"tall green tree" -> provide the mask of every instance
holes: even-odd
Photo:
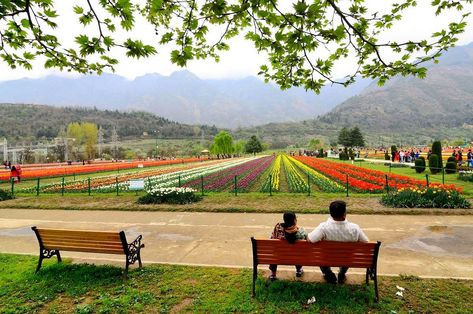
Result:
[[[338,144],[340,144],[346,147],[351,147],[352,145],[351,131],[346,127],[343,127],[340,131],[338,137]]]
[[[245,152],[246,142],[243,140],[239,140],[235,142],[234,147],[234,152],[237,154],[241,154]]]
[[[83,141],[85,148],[85,155],[86,159],[93,159],[96,157],[97,151],[98,129],[96,124],[87,122],[81,124]]]
[[[245,149],[247,153],[251,153],[255,155],[258,153],[263,151],[263,147],[261,143],[258,138],[254,135],[246,142]]]
[[[231,135],[227,132],[225,131],[221,131],[214,137],[214,141],[210,149],[211,153],[219,156],[224,155],[230,155],[234,152],[233,139]]]
[[[350,132],[352,144],[352,146],[359,147],[364,147],[365,145],[364,137],[363,136],[359,128],[356,125]]]
[[[410,14],[418,1],[406,0],[386,3],[382,9],[375,9],[364,0],[348,1],[331,0],[323,1],[313,1],[293,0],[291,4],[270,0],[242,0],[238,1],[192,0],[173,1],[153,0],[88,1],[72,3],[64,8],[74,12],[82,30],[75,33],[67,29],[70,34],[66,39],[59,39],[58,35],[66,30],[65,20],[58,17],[64,14],[52,0],[1,0],[0,5],[0,59],[12,68],[20,67],[31,69],[36,58],[44,61],[44,67],[86,73],[114,69],[118,62],[116,50],[122,50],[128,58],[143,58],[156,54],[157,47],[142,42],[137,24],[148,23],[155,31],[157,44],[171,47],[170,59],[174,64],[184,67],[190,60],[212,58],[218,61],[221,52],[229,49],[228,40],[240,34],[268,57],[265,64],[261,65],[260,75],[284,88],[299,86],[319,92],[321,87],[328,82],[345,86],[354,82],[357,76],[377,78],[380,85],[395,75],[413,75],[423,78],[426,74],[426,68],[421,66],[426,61],[437,60],[441,53],[454,45],[467,26],[466,18],[470,13],[471,0],[433,0],[431,6],[436,15],[447,15],[451,20],[447,27],[438,26],[433,34],[423,39],[409,33],[400,41],[393,39],[390,33],[401,22],[403,15]],[[342,80],[334,79],[333,66],[347,59],[355,59],[358,66],[343,75],[337,72],[336,77],[346,77]]]

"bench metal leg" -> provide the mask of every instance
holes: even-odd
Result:
[[[257,265],[254,265],[253,270],[252,287],[252,296],[254,299],[255,295],[255,284],[257,277]]]
[[[368,269],[367,267],[366,272],[365,282],[368,287],[369,283],[369,267]]]
[[[378,270],[374,269],[374,278],[375,294],[375,302],[378,303],[379,301],[378,285],[377,282],[377,271]]]
[[[58,250],[50,250],[46,249],[42,248],[44,249],[40,249],[40,251],[38,263],[35,273],[39,272],[40,268],[41,268],[43,259],[48,259],[55,255],[57,256],[58,262],[62,262],[62,260],[60,254]]]

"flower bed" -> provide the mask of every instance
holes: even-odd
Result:
[[[269,174],[264,181],[260,190],[262,192],[269,192],[271,187],[272,192],[273,191],[279,191],[280,181],[280,174],[282,155],[278,155],[272,164],[269,170]]]
[[[297,193],[302,193],[307,192],[307,183],[305,179],[290,160],[288,156],[287,155],[283,155],[282,161],[286,176],[290,192]]]
[[[386,206],[401,208],[404,207],[411,208],[415,207],[420,208],[470,208],[471,205],[458,191],[435,187],[423,187],[417,188],[414,187],[405,189],[401,188],[396,193],[392,193],[382,196],[381,203]]]
[[[348,164],[335,162],[322,159],[316,159],[311,157],[299,156],[294,158],[320,172],[325,175],[341,183],[346,183],[347,177],[348,174],[348,183],[350,187],[357,191],[363,192],[380,193],[386,189],[386,178],[387,176],[389,189],[397,190],[403,188],[418,187],[425,186],[426,182],[421,180],[417,180],[407,176],[387,173],[380,171],[372,170]],[[437,183],[431,183],[430,187],[444,187],[451,190],[451,189],[462,190],[454,185],[444,185]]]
[[[186,204],[196,202],[201,200],[203,198],[200,196],[195,194],[196,190],[189,188],[183,188],[175,187],[161,188],[149,186],[146,190],[147,194],[139,198],[137,202],[140,204],[159,204],[163,203],[178,204]]]

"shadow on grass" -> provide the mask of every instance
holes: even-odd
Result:
[[[333,285],[322,283],[279,280],[273,282],[263,279],[258,279],[256,289],[256,301],[269,305],[276,308],[283,308],[287,310],[297,312],[305,310],[312,312],[325,311],[341,313],[364,313],[377,305],[374,301],[374,289],[372,285],[367,287],[365,284],[359,285]],[[316,302],[308,305],[308,300],[314,297]]]

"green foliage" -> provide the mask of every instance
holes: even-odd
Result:
[[[319,153],[317,157],[319,158],[323,158],[325,157],[325,153],[323,148],[320,148]]]
[[[36,138],[47,139],[52,139],[56,137],[69,137],[65,132],[59,134],[61,129],[72,123],[77,121],[88,122],[101,126],[104,132],[104,138],[106,142],[110,141],[113,127],[115,126],[120,140],[128,138],[137,138],[143,135],[144,132],[151,134],[158,129],[160,138],[196,138],[193,126],[173,122],[150,113],[142,112],[123,112],[115,111],[66,107],[64,108],[38,105],[4,104],[0,104],[0,110],[2,114],[0,129],[0,137],[7,137],[8,140],[14,140],[29,141]],[[212,136],[218,133],[216,127],[203,126],[199,127],[206,135]],[[81,138],[77,135],[69,136],[75,138]],[[72,144],[71,140],[68,144]]]
[[[391,159],[387,151],[386,151],[384,155],[385,160],[390,160]]]
[[[340,131],[338,137],[338,143],[346,147],[362,147],[365,145],[364,140],[364,138],[359,128],[357,127],[352,128],[354,129],[349,129],[345,127],[343,127]]]
[[[245,150],[247,153],[251,153],[255,154],[263,151],[263,148],[261,143],[258,138],[254,135],[247,141],[247,142],[245,146]]]
[[[438,158],[436,166],[438,168],[443,168],[442,153],[442,149],[441,142],[439,141],[434,141],[432,145],[432,154],[438,155],[437,156]],[[429,167],[430,165],[430,159],[429,161]]]
[[[469,182],[473,182],[473,171],[471,170],[461,170],[463,171],[459,171],[459,174],[458,179],[464,181]]]
[[[460,11],[460,18],[443,28],[439,27],[427,39],[407,38],[401,42],[393,41],[387,33],[401,21],[403,15],[417,5],[416,1],[387,4],[386,9],[379,14],[360,1],[342,7],[337,1],[316,2],[308,4],[302,1],[287,7],[272,1],[239,1],[235,2],[219,1],[144,1],[130,0],[89,2],[85,5],[70,5],[76,16],[76,23],[84,26],[79,32],[67,34],[75,40],[73,44],[61,39],[59,32],[64,30],[64,25],[58,25],[58,17],[65,12],[58,12],[54,2],[49,0],[25,1],[3,1],[0,7],[1,26],[0,31],[0,58],[11,68],[21,67],[31,69],[35,59],[44,59],[44,67],[84,73],[114,70],[119,61],[110,55],[116,55],[116,50],[122,50],[128,58],[144,58],[156,54],[158,48],[139,41],[136,29],[136,20],[143,19],[156,31],[157,45],[173,47],[169,58],[173,63],[185,67],[190,60],[212,58],[218,62],[221,52],[229,49],[228,41],[241,34],[267,56],[267,63],[260,66],[260,73],[266,81],[276,82],[283,90],[295,85],[319,92],[322,86],[327,82],[346,86],[353,83],[358,75],[378,80],[380,85],[396,75],[411,75],[421,78],[425,78],[427,69],[419,65],[431,60],[437,61],[441,53],[454,45],[467,26],[466,19],[470,12],[464,1],[433,1],[431,5],[437,15],[447,14],[452,10]],[[332,71],[335,64],[356,58],[359,67],[353,71],[337,77],[346,77],[341,80],[334,79]],[[84,29],[92,29],[92,35],[87,35]]]
[[[0,189],[0,201],[2,201],[12,199],[14,198],[12,194],[11,193],[4,190]]]
[[[460,193],[455,190],[448,190],[440,188],[410,188],[408,189],[401,189],[396,193],[391,193],[383,196],[381,200],[382,205],[399,208],[449,208],[471,208],[471,205],[468,200],[463,197]]]
[[[441,171],[442,170],[438,168],[438,161],[439,157],[435,154],[431,154],[429,158],[429,168],[432,174],[435,174]]]
[[[425,159],[423,156],[420,156],[419,158],[415,160],[415,171],[418,173],[422,173],[424,172],[426,168],[426,164]]]
[[[445,173],[448,174],[453,174],[457,172],[457,163],[454,161],[450,161],[446,163],[445,168]]]
[[[147,194],[138,198],[137,203],[140,204],[160,204],[164,203],[173,204],[187,204],[197,202],[202,200],[202,196],[195,194],[195,190],[188,188],[155,188],[151,187],[147,189]]]
[[[347,152],[343,151],[341,151],[339,155],[339,159],[342,160],[349,160],[349,156]]]
[[[211,153],[217,155],[230,155],[234,152],[233,139],[229,132],[224,131],[220,131],[214,138],[214,141],[210,149]]]
[[[448,156],[447,162],[456,162],[456,161],[455,157],[451,156],[449,158]]]

